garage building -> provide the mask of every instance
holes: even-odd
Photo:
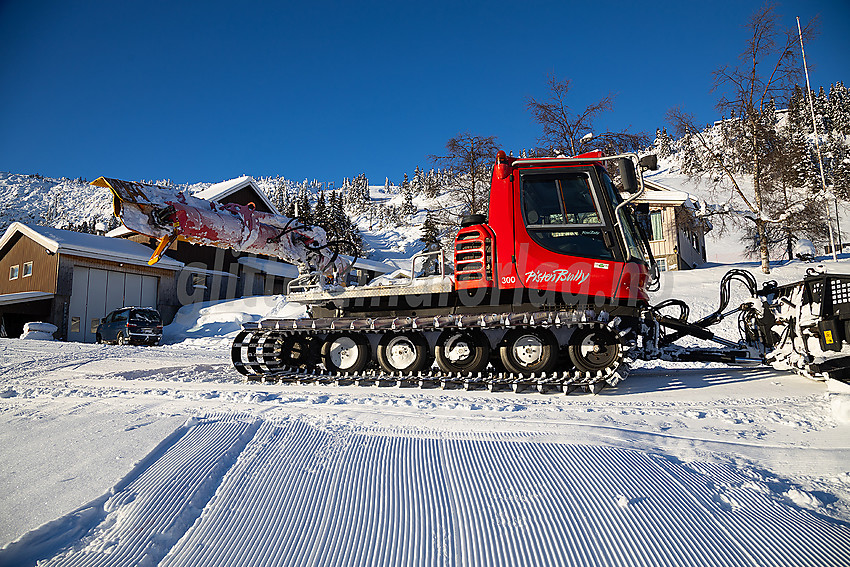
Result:
[[[100,318],[112,310],[125,306],[156,307],[165,321],[170,322],[179,305],[176,295],[176,278],[184,263],[164,257],[153,267],[146,264],[151,254],[150,248],[132,241],[31,225],[14,222],[0,239],[0,336],[15,337],[22,333],[24,322],[45,321],[58,326],[55,338],[83,342],[94,342],[94,332]]]

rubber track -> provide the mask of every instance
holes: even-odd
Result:
[[[576,390],[597,393],[607,386],[614,386],[628,376],[629,367],[624,358],[631,345],[624,339],[631,329],[620,330],[620,318],[610,319],[605,311],[597,315],[591,311],[575,311],[569,312],[545,311],[532,313],[510,313],[479,315],[450,315],[435,317],[369,318],[271,319],[245,325],[232,344],[231,356],[234,367],[250,381],[293,383],[326,383],[427,388],[509,390],[516,392],[534,390],[544,393],[561,392],[568,394]],[[528,376],[501,372],[485,372],[474,374],[447,374],[435,369],[413,375],[393,373],[372,369],[359,373],[329,373],[318,367],[302,368],[283,366],[275,353],[275,344],[282,336],[325,334],[329,331],[375,332],[380,333],[408,330],[435,331],[450,329],[510,329],[523,328],[607,328],[620,338],[620,356],[611,366],[594,374],[573,370]]]

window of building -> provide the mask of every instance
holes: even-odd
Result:
[[[14,265],[10,267],[9,280],[14,280],[18,278],[19,276],[19,265]]]
[[[650,211],[651,236],[651,240],[655,241],[664,240],[663,234],[662,211],[658,210],[658,211]]]
[[[663,272],[667,271],[667,266],[666,259],[662,258],[657,258],[656,261],[658,265],[660,271]]]
[[[191,286],[195,289],[207,289],[206,282],[206,275],[200,274],[196,274],[192,276],[193,285]]]
[[[27,277],[32,276],[33,264],[33,262],[27,262],[23,264],[23,270],[22,277]]]
[[[70,330],[71,333],[79,333],[80,331],[80,317],[71,317]]]

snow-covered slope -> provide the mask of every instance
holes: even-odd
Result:
[[[101,188],[93,187],[79,180],[45,178],[35,175],[25,175],[0,172],[0,230],[4,230],[10,224],[16,221],[34,225],[53,226],[58,224],[105,221],[112,216],[111,195]]]

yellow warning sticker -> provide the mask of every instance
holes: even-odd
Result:
[[[832,335],[832,331],[828,330],[824,330],[824,337],[826,344],[832,344],[834,343]]]

